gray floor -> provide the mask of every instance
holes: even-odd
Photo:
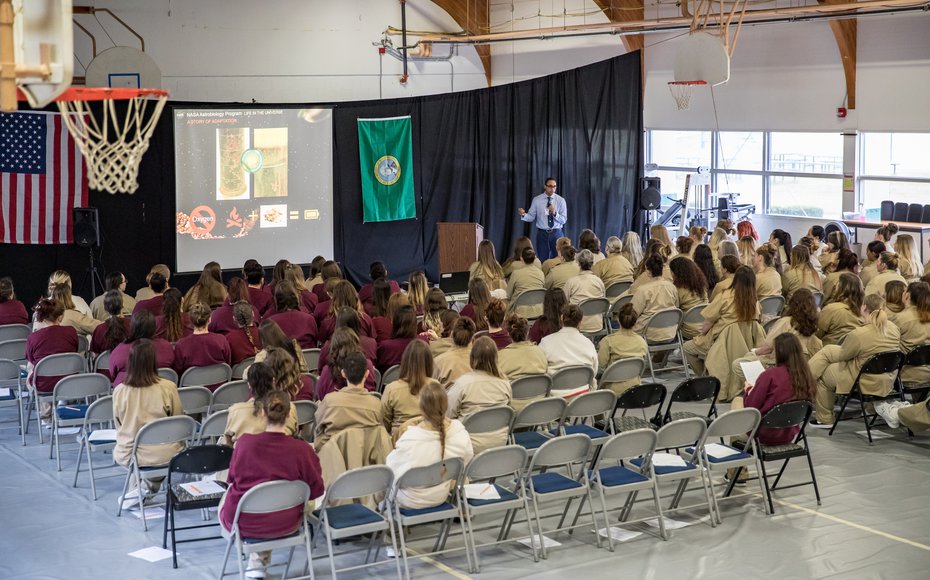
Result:
[[[522,578],[530,573],[539,578],[614,578],[621,574],[644,578],[930,578],[930,520],[927,516],[930,435],[908,440],[901,431],[879,428],[894,435],[871,446],[854,432],[862,427],[853,422],[842,424],[834,438],[819,430],[809,430],[824,505],[817,507],[811,486],[776,492],[776,515],[764,516],[757,487],[744,488],[751,495],[723,504],[723,524],[714,529],[707,523],[706,509],[698,507],[670,517],[697,522],[672,532],[667,543],[648,532],[618,545],[614,553],[595,547],[591,528],[549,535],[563,545],[552,550],[548,560],[534,563],[529,549],[515,544],[481,549],[482,578]],[[224,545],[220,539],[181,546],[178,570],[173,570],[169,559],[152,564],[126,555],[132,551],[161,544],[161,520],[154,520],[147,534],[135,516],[114,516],[122,477],[99,481],[100,500],[92,502],[87,475],[82,474],[77,490],[71,487],[76,445],[64,446],[62,473],[48,457],[48,445],[39,446],[33,425],[25,448],[21,445],[14,421],[0,423],[0,552],[0,578],[94,578],[112,576],[123,578],[210,578],[219,575]],[[412,560],[411,575],[416,578],[469,578],[463,552],[459,551],[427,561]],[[347,578],[396,576],[391,562],[375,568],[340,575]],[[314,551],[314,570],[319,577],[331,575],[322,544]],[[792,482],[807,476],[802,462],[794,460],[785,476]],[[360,558],[352,554],[338,559],[340,567],[360,562]],[[703,494],[689,490],[683,503],[699,503]],[[633,517],[648,517],[651,511],[645,503],[635,509]],[[413,549],[427,551],[432,542],[424,539],[412,543]],[[15,409],[0,409],[0,420],[15,419]],[[462,546],[461,536],[452,536],[449,547]],[[515,534],[525,534],[525,525],[516,524]],[[305,560],[300,556],[294,560],[298,572]],[[430,530],[413,531],[423,538]],[[639,524],[630,528],[650,530]]]

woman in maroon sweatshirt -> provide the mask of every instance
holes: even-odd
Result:
[[[275,321],[284,333],[298,341],[302,349],[316,348],[318,335],[316,321],[313,316],[299,310],[299,297],[295,288],[289,281],[283,280],[276,286],[275,295],[276,313],[266,318]]]
[[[180,378],[187,369],[194,367],[203,367],[223,363],[228,364],[232,362],[230,345],[225,336],[209,332],[207,327],[210,319],[211,310],[206,304],[196,303],[191,306],[190,316],[194,329],[193,334],[182,339],[175,345],[175,356],[174,367]],[[219,384],[207,386],[212,390]]]
[[[239,328],[235,321],[233,312],[235,304],[240,301],[244,301],[249,302],[249,296],[248,287],[245,281],[239,277],[235,277],[230,280],[227,297],[222,306],[213,310],[208,328],[210,332],[222,334],[229,334]],[[261,321],[258,309],[252,306],[252,317],[253,323],[257,326]]]
[[[377,367],[382,374],[392,366],[400,364],[404,351],[411,341],[416,340],[417,332],[416,314],[414,308],[409,305],[399,307],[394,313],[392,324],[392,333],[390,338],[381,341],[378,346]]]
[[[233,313],[237,328],[225,335],[231,350],[231,364],[235,365],[250,357],[254,357],[262,347],[258,329],[253,320],[253,308],[249,302],[245,301],[235,303]]]
[[[375,339],[365,336],[361,336],[360,323],[358,317],[358,313],[354,310],[346,308],[337,314],[336,323],[336,329],[343,328],[348,328],[352,330],[358,338],[359,345],[367,360],[373,361],[377,359],[377,350],[378,346]],[[321,348],[318,364],[319,369],[325,368],[329,361],[329,353],[332,341],[330,338]]]
[[[32,373],[36,364],[45,357],[56,354],[77,352],[78,346],[77,332],[74,327],[61,325],[64,313],[64,306],[58,301],[46,298],[41,298],[34,309],[37,321],[48,325],[30,334],[26,342],[26,356],[29,375],[27,385],[42,393],[49,393],[53,391],[56,384],[61,377],[54,376],[32,377]],[[43,418],[50,416],[50,406],[46,406],[42,411]]]
[[[12,279],[5,277],[0,280],[0,325],[15,324],[27,324],[30,320],[24,304],[20,301],[16,299]]]
[[[155,350],[157,368],[173,368],[175,357],[174,351],[170,343],[163,339],[154,339],[155,329],[155,319],[151,312],[144,309],[133,313],[130,323],[129,333],[125,340],[111,351],[110,358],[110,374],[113,385],[117,386],[123,382],[127,372],[130,351],[133,344],[138,340],[143,338],[150,339]]]

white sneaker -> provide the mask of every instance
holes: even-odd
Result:
[[[385,556],[388,558],[396,558],[397,555],[394,549],[390,546],[386,546],[385,549]]]
[[[247,578],[262,579],[266,577],[266,568],[269,562],[258,553],[251,553],[249,557],[247,568],[245,575]]]
[[[127,510],[139,505],[139,498],[137,489],[130,490],[123,496],[118,497],[118,503],[122,508],[123,510]]]
[[[874,410],[886,423],[890,428],[894,429],[900,427],[900,422],[898,418],[898,407],[886,401],[880,401],[875,403],[874,404]]]

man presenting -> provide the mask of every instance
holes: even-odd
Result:
[[[545,192],[533,198],[529,211],[519,207],[518,212],[523,222],[533,222],[537,228],[536,241],[536,249],[539,259],[543,261],[557,255],[556,248],[556,240],[563,235],[563,227],[567,220],[567,207],[564,198],[556,194],[557,181],[550,177],[545,180]]]

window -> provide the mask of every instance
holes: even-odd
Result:
[[[651,131],[650,146],[650,161],[664,167],[671,167],[689,170],[693,172],[698,166],[711,166],[711,132],[703,131]]]
[[[776,214],[832,218],[839,217],[842,212],[842,178],[823,178],[788,176],[769,176],[770,202],[768,213]]]
[[[835,133],[771,133],[771,150],[769,162],[769,171],[774,172],[827,174],[842,175],[843,149],[842,135]]]
[[[743,174],[735,174],[724,173],[716,175],[716,191],[720,193],[734,193],[739,194],[735,202],[740,205],[745,204],[754,204],[756,207],[755,213],[763,213],[763,178],[761,175]]]
[[[718,136],[718,164],[718,168],[724,170],[742,170],[761,171],[763,167],[764,155],[763,150],[764,134],[760,132],[720,132]]]
[[[869,219],[879,219],[881,202],[886,200],[897,202],[926,204],[930,202],[930,166],[927,162],[927,152],[930,148],[930,133],[863,133],[859,139],[860,162],[860,206]]]

